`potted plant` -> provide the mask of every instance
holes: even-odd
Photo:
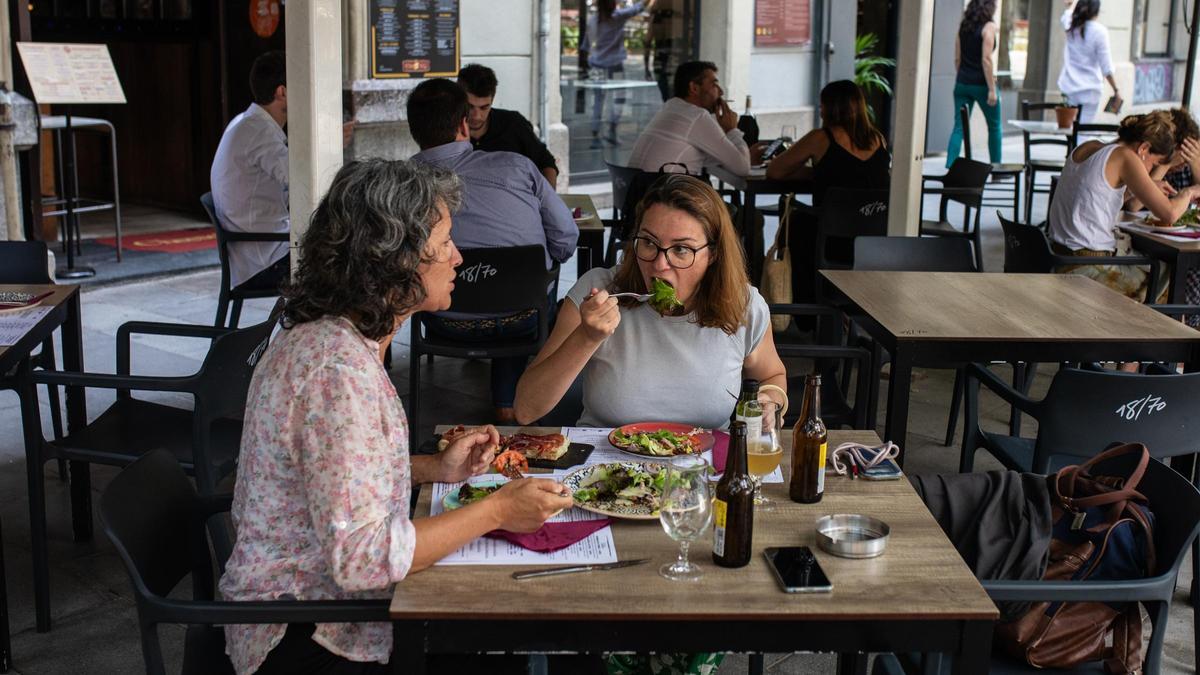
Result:
[[[1056,117],[1058,129],[1068,129],[1073,128],[1076,116],[1078,112],[1078,108],[1072,105],[1069,99],[1064,95],[1062,101],[1054,110]]]

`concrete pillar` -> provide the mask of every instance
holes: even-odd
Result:
[[[746,96],[750,91],[750,67],[754,28],[754,13],[752,4],[743,0],[715,0],[703,3],[699,41],[700,59],[715,63],[719,69],[718,75],[727,100],[733,102],[736,110],[740,111]]]
[[[310,0],[289,3],[286,13],[286,33],[289,151],[289,203],[291,222],[291,247],[295,253],[311,215],[343,161],[341,126],[342,122],[342,33],[341,0]],[[298,262],[298,255],[292,254],[293,270]]]
[[[1043,3],[1031,3],[1028,29],[1026,74],[1019,92],[1019,98],[1034,101],[1053,99],[1057,97],[1057,79],[1062,66],[1062,55],[1065,42],[1065,34],[1059,22],[1064,6],[1056,1]]]
[[[888,235],[893,236],[915,236],[919,234],[921,202],[921,182],[932,48],[934,0],[905,0],[900,16],[894,101],[894,135],[892,179],[890,189]]]

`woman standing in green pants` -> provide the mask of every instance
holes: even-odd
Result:
[[[957,74],[954,90],[954,128],[949,140],[946,165],[947,169],[960,154],[963,133],[961,117],[958,112],[964,104],[972,107],[977,103],[987,120],[989,160],[993,163],[1001,162],[1002,135],[998,92],[996,88],[993,59],[999,25],[993,20],[997,4],[996,0],[971,0],[964,11],[957,36],[955,58]]]

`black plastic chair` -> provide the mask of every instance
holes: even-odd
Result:
[[[509,314],[531,310],[537,313],[538,327],[531,337],[503,338],[491,343],[463,342],[425,332],[424,313],[416,313],[411,320],[411,335],[408,414],[410,433],[410,447],[419,447],[420,373],[420,355],[427,354],[459,358],[493,358],[536,355],[549,333],[549,295],[557,295],[558,264],[546,271],[544,247],[536,245],[462,250],[463,259],[451,298],[452,311],[469,314]]]
[[[1078,116],[1077,116],[1073,125],[1072,132],[1069,141],[1069,151],[1073,151],[1079,144],[1082,136],[1097,136],[1113,138],[1118,134],[1120,126],[1116,124],[1088,123],[1080,123]]]
[[[1023,131],[1025,194],[1025,222],[1032,222],[1032,202],[1035,194],[1048,192],[1046,188],[1038,188],[1036,182],[1038,173],[1057,175],[1061,173],[1065,161],[1065,157],[1071,146],[1071,140],[1058,135],[1042,135]],[[1022,100],[1020,106],[1020,120],[1040,120],[1045,112],[1059,107],[1058,103],[1044,103]],[[1032,149],[1037,146],[1061,146],[1064,150],[1063,160],[1032,157]],[[1075,106],[1077,110],[1076,119],[1078,119],[1081,106]]]
[[[867,236],[855,239],[854,270],[877,271],[976,272],[971,243],[964,238]],[[962,372],[960,368],[955,379],[954,390],[948,420],[946,445],[950,444],[957,424],[963,381]],[[873,372],[877,374],[884,363],[888,358],[875,342],[855,331],[854,340],[870,347],[873,353]],[[877,376],[870,379],[870,408],[875,411],[878,403],[879,387]]]
[[[214,600],[213,562],[205,529],[205,521],[230,509],[231,495],[201,497],[176,460],[166,451],[155,449],[132,463],[111,481],[100,498],[100,520],[126,568],[133,587],[146,672],[151,675],[166,675],[157,628],[162,624],[187,624],[182,671],[185,675],[230,673],[234,672],[225,651],[223,624],[362,622],[388,620],[388,600],[271,601],[237,602]],[[174,589],[190,575],[192,587],[192,598],[168,597]]]
[[[986,193],[990,191],[1011,194],[1013,219],[1017,218],[1020,210],[1020,191],[1021,177],[1024,171],[1024,164],[992,163],[991,178],[1006,180],[1011,178],[1013,182],[1010,186],[993,182],[986,185],[984,195],[981,202],[984,205],[1003,205],[1007,204],[1007,198],[1001,197],[989,198]],[[963,156],[968,159],[973,159],[970,126],[970,105],[962,105],[959,111],[960,119],[963,131]]]
[[[794,211],[807,212],[815,218],[816,236],[814,250],[813,288],[818,302],[827,303],[831,297],[827,283],[821,274],[822,270],[852,269],[855,259],[845,259],[845,251],[854,251],[854,242],[858,237],[883,236],[887,234],[889,194],[887,190],[859,190],[843,188],[831,188],[826,192],[819,209],[800,203],[793,203]]]
[[[46,243],[38,241],[0,241],[0,284],[54,284],[49,274]],[[39,352],[28,357],[30,368],[51,371],[56,370],[56,355],[53,338],[49,336],[41,345]],[[47,385],[48,396],[53,437],[58,440],[64,435],[60,399],[58,387]],[[15,379],[0,372],[0,390],[13,389],[20,397],[22,390]],[[60,479],[67,480],[65,461],[60,461],[59,466]]]
[[[1150,616],[1152,628],[1144,659],[1144,672],[1148,675],[1158,675],[1162,668],[1162,648],[1180,566],[1189,547],[1194,548],[1200,528],[1200,492],[1181,475],[1161,462],[1151,460],[1139,486],[1139,491],[1146,496],[1155,515],[1154,538],[1158,568],[1155,576],[1144,579],[1117,581],[980,581],[992,600],[997,602],[1094,601],[1117,603],[1140,601]],[[903,673],[950,673],[952,659],[929,655],[925,656],[878,654],[873,673],[892,675]],[[1104,673],[1099,662],[1070,671],[1035,669],[998,653],[992,658],[991,673]],[[1097,474],[1127,475],[1137,460],[1137,456],[1125,456],[1099,464],[1094,468]]]
[[[992,170],[992,165],[961,157],[955,160],[944,176],[923,176],[922,187],[922,199],[927,195],[940,195],[938,220],[922,220],[920,224],[920,235],[961,238],[969,239],[973,244],[976,270],[983,271],[981,230],[980,223],[983,193]],[[950,222],[948,208],[951,203],[963,206],[963,214],[960,227]],[[928,182],[940,182],[942,187],[926,187]]]
[[[1047,235],[1038,227],[1009,220],[997,212],[1004,234],[1005,259],[1004,273],[1051,273],[1062,267],[1085,264],[1108,265],[1146,265],[1150,267],[1150,284],[1145,302],[1152,303],[1159,290],[1157,286],[1159,262],[1150,256],[1131,256],[1079,257],[1059,255],[1052,251]]]
[[[234,288],[231,284],[229,261],[229,247],[231,243],[244,242],[287,242],[291,239],[289,233],[253,233],[235,232],[224,229],[220,224],[211,192],[206,192],[199,199],[210,220],[216,234],[218,252],[221,268],[221,284],[214,326],[219,327],[238,327],[243,301],[249,299],[277,297],[280,293],[278,287],[252,287],[244,283]],[[232,303],[232,314],[228,315],[230,303]]]
[[[194,474],[201,494],[213,494],[220,479],[234,470],[240,446],[243,413],[253,369],[266,346],[283,304],[279,300],[267,321],[248,328],[232,329],[193,325],[146,322],[126,322],[117,331],[116,374],[61,372],[40,372],[33,375],[35,381],[58,385],[116,390],[116,401],[86,426],[55,442],[41,441],[37,458],[28,458],[30,514],[34,556],[35,594],[48,593],[47,543],[44,489],[40,489],[44,462],[54,458],[124,467],[148,452],[161,449],[176,457],[188,472]],[[134,333],[207,339],[213,342],[198,372],[183,376],[130,375],[130,337]],[[193,411],[131,397],[131,390],[188,393],[195,399]],[[232,542],[222,525],[216,525],[218,554],[227,554]],[[72,506],[90,512],[90,503]]]

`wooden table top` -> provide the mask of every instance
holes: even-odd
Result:
[[[1175,249],[1182,253],[1200,253],[1200,239],[1192,239],[1186,240],[1174,239],[1159,233],[1153,233],[1131,228],[1122,223],[1121,227],[1122,231],[1126,232],[1135,240],[1149,240],[1166,247]]]
[[[710,175],[738,190],[743,191],[752,190],[757,194],[782,194],[789,193],[810,194],[812,190],[812,182],[807,180],[782,180],[768,179],[765,174],[765,166],[757,166],[752,168],[750,175],[743,177],[734,174],[723,167],[717,166],[708,169]]]
[[[582,210],[583,216],[575,221],[580,230],[593,229],[603,230],[604,226],[590,195],[584,194],[562,194],[560,196],[565,205],[573,212],[576,207]]]
[[[703,579],[696,583],[671,582],[658,575],[659,566],[674,559],[678,548],[656,521],[613,520],[612,530],[620,559],[651,558],[650,563],[617,570],[567,575],[517,582],[509,576],[518,566],[434,566],[396,584],[391,607],[392,618],[489,620],[545,618],[592,620],[783,620],[923,618],[953,620],[993,620],[998,612],[907,481],[850,480],[828,473],[824,500],[816,505],[800,505],[787,499],[786,483],[764,486],[765,493],[778,502],[775,512],[756,514],[753,545],[756,553],[748,566],[737,569],[718,568],[711,560],[711,535],[693,542],[691,558],[703,568]],[[834,513],[862,513],[882,519],[892,527],[887,549],[881,557],[864,560],[840,559],[817,549],[813,524],[818,517]],[[761,552],[766,546],[809,545],[835,587],[831,593],[790,594],[782,593]],[[880,439],[871,431],[829,431],[830,447],[849,440],[878,445]],[[431,489],[422,490],[416,515],[429,515]],[[789,475],[790,432],[785,440],[784,475]]]
[[[1200,333],[1084,276],[1067,274],[964,273],[826,270],[821,273],[857,306],[896,338],[907,340],[999,340],[1030,342],[1079,341],[1112,342],[1171,342],[1200,340]]]
[[[16,285],[0,284],[0,291],[12,291],[39,294],[49,291],[53,291],[52,295],[42,300],[37,306],[52,306],[56,307],[68,301],[73,295],[79,291],[79,287],[72,285],[56,285],[52,284],[42,285]],[[4,362],[7,352],[18,345],[0,345],[0,362]],[[42,322],[54,320],[48,315]],[[4,313],[0,313],[1,318]]]

